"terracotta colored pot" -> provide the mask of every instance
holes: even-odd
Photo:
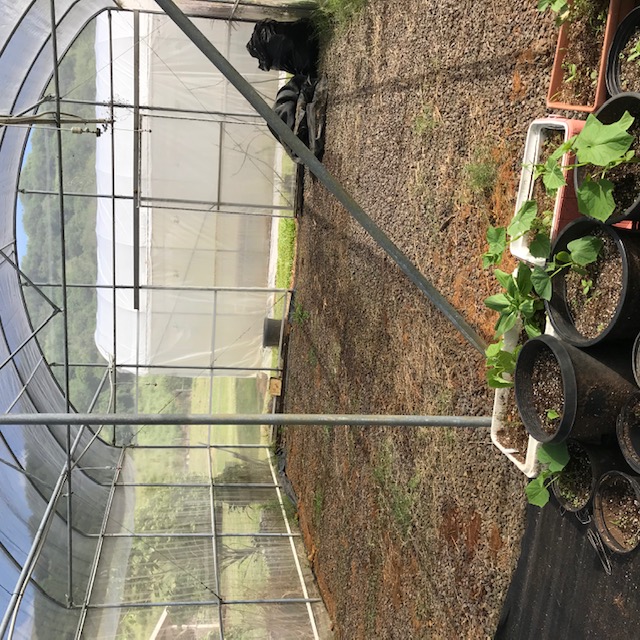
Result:
[[[606,78],[606,72],[608,52],[615,35],[618,25],[635,6],[634,0],[611,0],[608,13],[603,43],[593,43],[593,46],[601,46],[601,51],[595,97],[591,104],[573,104],[561,102],[553,98],[559,93],[562,84],[563,76],[562,64],[564,60],[566,49],[572,23],[565,23],[560,27],[547,99],[547,108],[591,113],[604,103],[607,97]]]

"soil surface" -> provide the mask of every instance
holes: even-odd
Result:
[[[513,450],[511,454],[522,463],[524,464],[526,460],[526,455],[528,446],[529,436],[520,417],[515,401],[515,395],[513,389],[507,389],[503,414],[495,417],[502,421],[502,426],[497,433],[497,438],[501,445],[507,449]]]
[[[594,338],[601,334],[609,325],[614,317],[622,296],[622,258],[615,242],[608,234],[602,233],[593,234],[604,242],[596,261],[584,267],[586,274],[582,275],[570,269],[564,273],[567,308],[577,331],[586,338]]]
[[[620,88],[626,92],[635,92],[640,90],[640,58],[636,49],[640,42],[640,28],[637,27],[620,54]]]
[[[640,540],[640,505],[636,494],[629,482],[622,478],[618,477],[602,488],[602,502],[603,516],[609,531],[619,544],[628,549],[634,548]]]
[[[513,216],[526,130],[532,120],[546,114],[545,99],[557,35],[551,15],[539,15],[534,2],[521,6],[477,0],[369,0],[367,7],[326,47],[321,66],[330,83],[324,163],[371,217],[487,341],[491,339],[497,315],[484,307],[483,299],[500,290],[490,270],[483,270],[480,256],[486,249],[485,233],[489,224],[506,226]],[[489,428],[300,427],[284,429],[280,436],[287,455],[287,473],[299,498],[298,513],[310,560],[339,639],[484,638],[494,635],[501,606],[518,556],[524,521],[524,476],[491,444]],[[304,211],[299,219],[295,283],[296,301],[310,316],[291,327],[284,391],[285,412],[491,416],[493,395],[486,385],[483,356],[465,340],[319,182],[306,175]],[[509,273],[516,264],[507,257],[500,267]]]
[[[591,495],[593,478],[589,456],[586,450],[577,441],[571,441],[567,444],[570,458],[566,466],[558,476],[554,488],[554,493],[559,496],[570,510],[578,510],[584,508],[587,504]]]
[[[557,431],[564,409],[564,392],[560,364],[549,347],[542,346],[536,358],[532,368],[531,381],[533,392],[533,403],[542,428],[547,434],[553,434]]]

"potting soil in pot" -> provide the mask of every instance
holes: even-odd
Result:
[[[609,530],[618,540],[622,544],[630,548],[636,545],[640,537],[640,505],[632,488],[623,478],[616,478],[602,488],[602,496],[603,514]]]
[[[592,480],[592,475],[589,457],[585,449],[578,442],[570,441],[568,447],[570,458],[566,466],[559,475],[556,481],[556,491],[570,506],[576,509],[581,509],[588,503],[591,492]]]
[[[559,91],[553,96],[553,100],[573,104],[590,104],[594,100],[607,15],[610,0],[587,0],[579,3],[580,11],[573,11],[571,22],[567,24],[568,30],[568,36],[563,64],[563,81]]]
[[[558,147],[564,142],[564,133],[556,129],[547,129],[542,132],[544,137],[541,143],[537,164],[544,164]],[[531,198],[536,201],[537,205],[538,215],[541,216],[543,212],[548,211],[553,212],[555,207],[555,195],[552,196],[547,193],[541,175],[534,182]]]
[[[622,289],[622,259],[614,241],[607,233],[597,232],[593,234],[603,240],[603,246],[596,261],[584,267],[587,275],[582,275],[570,269],[563,273],[565,279],[566,295],[566,303],[574,325],[577,331],[586,338],[595,338],[608,326],[614,316],[619,302]]]
[[[523,464],[525,463],[528,445],[529,437],[519,415],[515,401],[513,390],[509,389],[508,398],[504,406],[504,411],[500,418],[502,422],[502,426],[496,434],[499,442],[506,449],[514,450],[510,454]]]
[[[626,92],[636,92],[640,91],[640,55],[636,58],[632,57],[638,53],[636,47],[640,47],[640,27],[636,29],[619,55],[620,69],[620,88]]]
[[[548,434],[555,433],[561,420],[564,408],[564,392],[560,365],[550,349],[544,345],[537,356],[532,368],[531,376],[533,400],[534,407],[544,431]]]

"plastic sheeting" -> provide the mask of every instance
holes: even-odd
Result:
[[[165,16],[142,16],[140,62],[141,143],[140,186],[140,310],[134,309],[133,199],[99,198],[97,211],[98,285],[118,286],[115,297],[109,288],[98,289],[96,344],[105,358],[132,372],[146,373],[161,365],[164,374],[193,377],[210,367],[227,367],[223,375],[250,375],[261,366],[263,322],[268,313],[272,295],[264,291],[245,291],[238,288],[266,288],[268,283],[270,216],[279,181],[274,170],[276,144],[264,125],[256,119],[249,105]],[[259,73],[243,47],[252,25],[200,22],[198,26],[270,100],[277,90],[277,75]],[[133,104],[133,28],[131,15],[113,15],[114,96],[121,102]],[[132,109],[117,109],[114,131],[116,196],[134,197]],[[98,101],[110,101],[107,18],[97,20],[96,47]],[[99,137],[96,158],[98,193],[111,195],[111,135]],[[154,111],[143,107],[162,107],[170,111]],[[210,112],[190,115],[183,110]],[[224,287],[234,291],[202,290]],[[115,266],[112,245],[115,237]]]

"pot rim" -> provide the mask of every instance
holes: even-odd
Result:
[[[560,336],[571,344],[581,347],[588,347],[603,341],[611,333],[622,313],[625,301],[623,293],[627,291],[629,284],[629,255],[624,243],[619,229],[593,219],[584,217],[567,224],[554,243],[551,254],[555,255],[558,250],[566,249],[566,245],[573,240],[589,234],[593,228],[603,231],[614,241],[622,262],[622,274],[621,293],[612,318],[606,327],[596,336],[592,338],[587,338],[580,333],[570,319],[571,315],[566,304],[566,296],[562,296],[565,281],[563,277],[552,280],[553,293],[551,301],[544,301],[545,311],[554,329]],[[584,234],[575,233],[575,228],[586,227]],[[554,298],[560,299],[561,305],[553,305]],[[559,292],[554,283],[560,283],[556,285],[562,288]],[[562,272],[557,276],[563,276]]]
[[[613,551],[622,554],[627,554],[632,552],[640,543],[640,537],[634,546],[624,545],[616,538],[607,525],[603,512],[601,492],[602,488],[615,477],[622,478],[624,482],[631,486],[639,501],[640,499],[640,489],[636,478],[624,472],[615,470],[605,472],[600,478],[595,489],[593,500],[593,513],[595,525],[605,544]]]
[[[551,335],[542,335],[525,342],[518,356],[514,375],[516,404],[526,429],[534,439],[542,443],[558,443],[566,440],[570,433],[577,414],[577,384],[572,360],[566,348],[561,341]],[[531,374],[536,356],[548,347],[560,365],[564,395],[564,403],[562,416],[556,430],[549,434],[543,429],[537,413],[533,408],[533,386],[531,380]]]

